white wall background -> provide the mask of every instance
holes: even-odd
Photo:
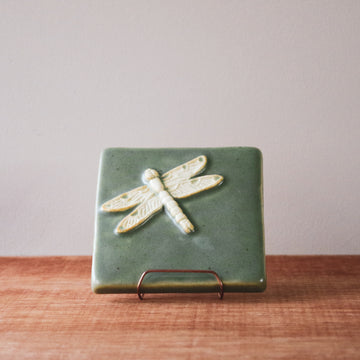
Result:
[[[25,1],[1,0],[0,5],[0,158],[1,162],[0,255],[92,254],[95,193],[100,151],[107,147],[257,146],[264,152],[266,249],[269,254],[360,254],[360,193],[359,189],[360,169],[360,1],[231,1],[227,0],[129,1]]]

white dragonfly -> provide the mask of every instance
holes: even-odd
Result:
[[[144,171],[142,179],[145,185],[141,186],[119,195],[103,204],[101,210],[108,212],[117,212],[127,210],[137,205],[135,209],[120,222],[116,229],[117,233],[124,233],[137,227],[161,210],[164,206],[169,216],[186,234],[195,231],[193,224],[188,219],[174,199],[185,198],[198,193],[202,191],[210,189],[222,183],[224,178],[220,175],[208,175],[192,178],[204,170],[207,162],[206,156],[201,155],[165,173],[161,177],[155,169],[148,169]]]

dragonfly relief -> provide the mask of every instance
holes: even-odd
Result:
[[[116,212],[123,211],[138,206],[120,222],[116,230],[120,234],[136,228],[162,209],[164,206],[169,217],[187,234],[196,230],[175,200],[188,197],[198,193],[212,188],[222,183],[224,178],[220,175],[209,175],[194,177],[204,170],[207,160],[206,156],[202,155],[172,169],[160,176],[156,170],[152,169],[148,169],[144,171],[142,179],[145,185],[133,189],[127,192],[123,193],[104,203],[101,207],[103,211],[110,212]]]

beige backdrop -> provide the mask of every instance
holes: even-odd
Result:
[[[47,1],[4,1],[0,2],[0,62],[1,176],[0,255],[91,254],[92,248],[95,194],[99,155],[104,147],[257,146],[264,152],[266,249],[269,254],[331,254],[360,253],[359,191],[360,163],[359,121],[360,107],[360,1],[192,1]]]

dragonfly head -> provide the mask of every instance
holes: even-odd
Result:
[[[148,169],[144,171],[143,178],[148,182],[157,177],[159,177],[159,173],[156,170],[152,169]]]

